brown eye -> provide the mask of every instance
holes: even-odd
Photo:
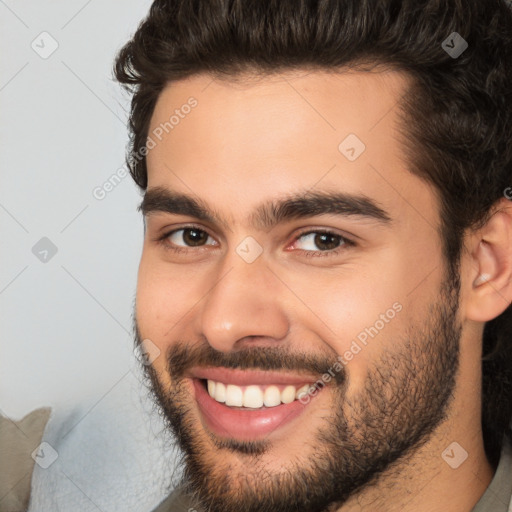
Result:
[[[208,236],[206,232],[195,229],[185,229],[182,236],[187,245],[194,246],[202,245],[208,238]]]
[[[205,245],[208,239],[214,240],[204,231],[193,227],[179,229],[174,231],[168,235],[168,241],[177,246],[186,247],[195,247]]]
[[[314,242],[317,247],[322,250],[330,250],[334,249],[338,247],[341,241],[339,236],[331,234],[321,233],[323,234],[316,234]]]
[[[325,232],[320,232],[310,232],[302,235],[297,238],[297,244],[301,239],[302,242],[298,248],[307,251],[321,252],[332,251],[348,243],[341,235]]]

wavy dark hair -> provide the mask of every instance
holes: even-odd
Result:
[[[504,0],[156,0],[131,40],[119,51],[114,66],[115,78],[132,93],[130,124],[131,135],[127,159],[133,179],[143,191],[147,186],[147,171],[144,153],[150,120],[159,94],[168,83],[202,72],[208,72],[218,78],[233,78],[245,73],[261,75],[296,69],[341,71],[345,68],[370,69],[378,66],[405,72],[411,79],[411,84],[399,103],[404,134],[404,146],[412,172],[434,186],[439,198],[443,247],[451,274],[458,273],[464,231],[486,222],[494,206],[512,182],[512,12]],[[502,315],[486,324],[483,339],[483,360],[482,421],[486,453],[491,463],[497,464],[504,435],[511,436],[510,425],[512,410],[512,313],[510,306]],[[460,56],[452,58],[443,47],[443,42],[456,31],[469,45]]]

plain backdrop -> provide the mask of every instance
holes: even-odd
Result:
[[[62,406],[79,402],[93,405],[115,390],[134,364],[131,320],[143,231],[142,218],[136,210],[141,195],[128,175],[99,200],[93,193],[122,168],[128,135],[126,126],[129,97],[112,78],[112,65],[115,54],[128,39],[148,11],[150,0],[0,0],[0,302],[0,413],[17,419],[38,406]]]

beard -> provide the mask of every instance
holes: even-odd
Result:
[[[346,396],[350,376],[344,366],[329,385],[332,401],[329,408],[322,411],[322,427],[308,430],[307,410],[301,415],[306,428],[300,431],[304,446],[302,453],[292,453],[287,461],[279,461],[279,469],[271,470],[265,460],[272,448],[270,440],[243,441],[219,438],[202,426],[193,397],[184,382],[183,374],[194,366],[219,366],[242,369],[305,371],[318,375],[326,373],[333,365],[333,355],[314,355],[297,354],[279,347],[253,347],[230,353],[216,351],[205,341],[201,343],[175,342],[165,355],[171,382],[170,388],[164,388],[151,364],[145,367],[155,400],[169,428],[173,433],[182,451],[183,487],[208,512],[296,512],[300,510],[323,512],[339,508],[349,499],[386,475],[397,474],[412,454],[426,442],[446,417],[455,386],[459,359],[459,343],[461,327],[457,320],[459,283],[455,278],[443,287],[440,299],[430,306],[422,321],[410,326],[392,347],[390,343],[378,358],[370,363],[363,387],[351,397]],[[142,340],[136,323],[135,343],[140,344]]]

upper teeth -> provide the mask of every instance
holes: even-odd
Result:
[[[207,380],[207,386],[209,395],[217,401],[223,403],[229,406],[234,406],[251,408],[272,407],[282,404],[288,404],[301,397],[308,392],[310,385],[306,384],[298,389],[294,386],[290,385],[280,388],[275,385],[265,386],[251,385],[242,387],[235,385]]]

